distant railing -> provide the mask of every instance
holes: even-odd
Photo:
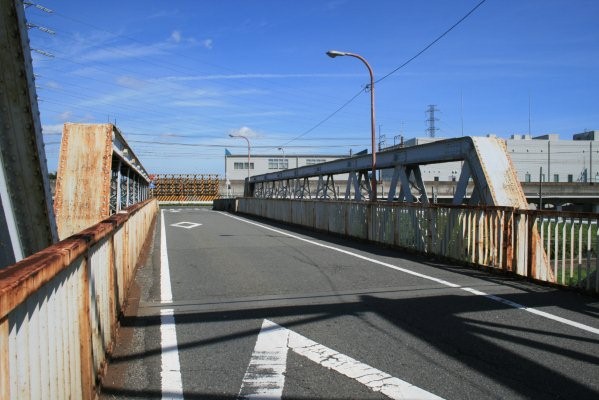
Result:
[[[160,203],[178,203],[201,202],[212,201],[219,197],[219,187],[220,183],[218,175],[188,174],[168,174],[164,175],[152,175],[152,184],[151,195],[157,199]]]
[[[410,203],[373,203],[336,201],[240,198],[215,201],[215,208],[254,215],[303,226],[317,230],[385,244],[412,251],[444,257],[466,263],[509,272],[541,281],[577,288],[584,291],[599,292],[598,229],[599,214],[580,213],[527,211],[509,207],[433,205],[428,206]]]
[[[99,379],[106,366],[107,356],[114,344],[118,315],[122,308],[142,250],[150,234],[157,211],[157,202],[152,199],[132,206],[91,227],[0,271],[0,399],[91,399],[96,397]]]

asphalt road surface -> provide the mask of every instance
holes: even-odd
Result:
[[[465,399],[523,398],[556,399],[599,399],[599,299],[411,255],[393,250],[266,221],[199,208],[163,208],[159,217],[151,257],[139,270],[121,326],[118,341],[102,388],[102,399],[163,398],[209,399],[261,398],[282,399],[400,399],[422,398]]]

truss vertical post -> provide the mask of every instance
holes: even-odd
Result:
[[[22,1],[0,1],[0,104],[0,245],[3,249],[0,253],[0,268],[10,265],[50,245],[58,240],[58,235],[51,195],[40,120],[25,17]]]

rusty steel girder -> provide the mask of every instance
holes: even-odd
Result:
[[[121,134],[117,127],[111,124],[82,124],[68,123],[64,125],[59,160],[54,207],[60,240],[65,238],[90,226],[115,213],[149,197],[149,176]]]
[[[25,17],[21,1],[8,0],[0,2],[0,246],[0,269],[49,246],[58,239],[52,205],[39,112]]]

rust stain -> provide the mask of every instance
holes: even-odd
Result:
[[[510,215],[507,219],[504,225],[503,233],[504,237],[503,241],[504,251],[504,260],[503,258],[504,266],[505,270],[513,272],[513,260],[514,256],[513,241],[513,234],[512,234],[514,227],[514,216],[511,212]]]
[[[72,234],[92,225],[109,216],[110,185],[112,152],[112,133],[115,127],[111,124],[76,124],[68,123],[64,125],[57,176],[56,196],[54,204],[58,230],[60,239],[64,239]]]
[[[117,214],[83,231],[30,256],[11,266],[0,270],[0,319],[5,317],[16,307],[23,302],[43,285],[51,280],[60,272],[69,266],[72,262],[86,253],[88,249],[121,226],[134,214],[144,206],[156,200],[151,199],[127,208],[126,213]]]
[[[9,324],[7,318],[2,318],[0,321],[0,399],[10,399],[10,385],[9,352]]]
[[[79,331],[81,380],[81,394],[83,399],[92,399],[96,390],[93,367],[92,342],[91,335],[90,304],[89,280],[90,270],[89,260],[85,260],[85,265],[81,281],[81,286],[83,290],[79,304]]]

